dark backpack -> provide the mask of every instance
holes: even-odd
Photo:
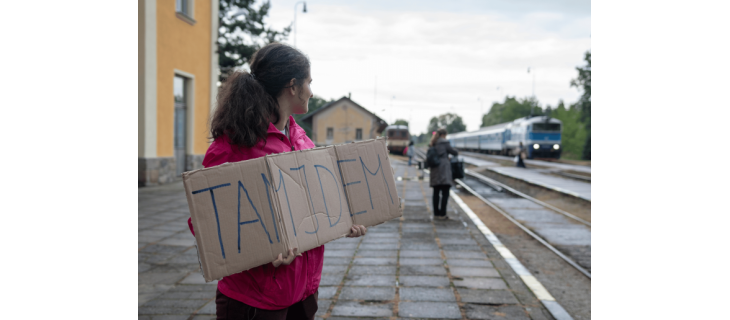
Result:
[[[427,152],[426,161],[426,167],[430,168],[437,167],[440,165],[440,158],[435,148],[436,147],[430,147]]]

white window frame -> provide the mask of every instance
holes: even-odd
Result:
[[[195,0],[176,0],[175,5],[176,16],[182,20],[192,25],[196,24],[196,20],[194,20],[195,4]],[[184,3],[187,5],[187,12],[182,12],[177,4]]]
[[[193,147],[194,145],[193,140],[195,136],[194,133],[195,96],[195,75],[174,68],[174,73],[173,77],[177,76],[185,78],[186,106],[186,155],[190,155],[193,154]]]

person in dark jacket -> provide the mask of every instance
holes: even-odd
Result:
[[[445,137],[448,133],[443,127],[436,131],[431,140],[430,146],[435,148],[440,160],[439,166],[430,168],[430,185],[433,189],[433,202],[434,218],[441,220],[448,219],[446,212],[450,188],[453,180],[452,177],[451,166],[448,154],[458,155],[458,151],[453,148]]]
[[[516,165],[517,167],[526,168],[525,164],[524,163],[524,159],[526,158],[526,154],[525,149],[522,142],[519,142],[519,147],[516,151],[517,155],[517,161]]]
[[[411,166],[412,164],[412,160],[414,153],[414,142],[412,141],[410,141],[408,146],[407,147],[407,155],[409,160],[408,161],[408,166]]]

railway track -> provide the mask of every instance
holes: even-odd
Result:
[[[589,182],[590,180],[591,167],[587,166],[579,165],[567,162],[557,161],[551,161],[547,159],[526,159],[525,163],[529,166],[537,167],[545,169],[551,169],[554,171],[558,171],[566,173],[573,176],[579,176],[575,178],[577,179],[585,180],[586,177]],[[467,151],[459,150],[460,154],[468,156],[475,157],[486,160],[497,161],[512,161],[513,157],[480,153]]]
[[[466,169],[466,178],[455,180],[464,190],[474,196],[499,213],[530,236],[581,273],[590,279],[591,243],[590,223],[570,213],[538,200],[499,182]],[[417,158],[425,159],[425,152],[419,149],[415,149]]]

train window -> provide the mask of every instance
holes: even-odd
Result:
[[[354,139],[358,140],[362,140],[362,130],[361,128],[357,128],[356,131],[356,138]]]
[[[534,123],[533,126],[533,131],[550,131],[552,132],[556,131],[560,131],[560,124],[558,123]]]
[[[392,130],[388,132],[388,137],[392,137],[391,138],[395,136],[395,130]]]
[[[333,139],[333,129],[332,127],[328,127],[327,130],[327,139],[329,140]]]

